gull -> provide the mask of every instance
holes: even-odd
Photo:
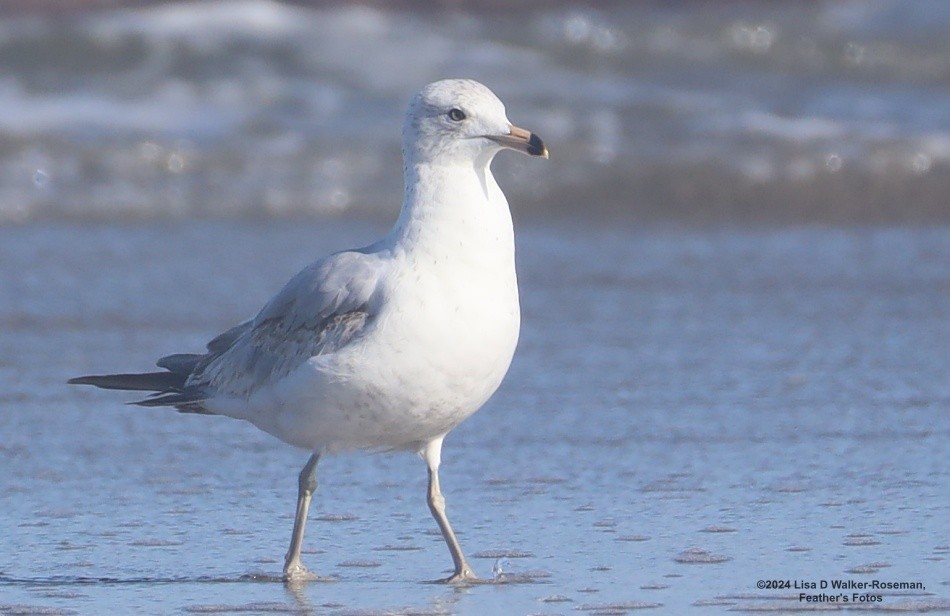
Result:
[[[397,221],[387,235],[367,247],[339,252],[321,258],[298,273],[254,317],[211,339],[204,354],[171,354],[156,362],[164,371],[77,377],[68,382],[110,389],[153,392],[135,403],[146,407],[169,406],[185,413],[220,415],[243,420],[289,444],[312,452],[299,475],[296,515],[282,574],[285,581],[317,579],[301,562],[301,550],[310,501],[317,486],[317,465],[323,455],[352,450],[417,452],[428,468],[427,504],[445,540],[454,564],[454,574],[442,581],[456,583],[476,579],[449,522],[439,481],[442,444],[447,433],[479,409],[499,387],[514,355],[521,325],[513,227],[507,200],[489,169],[495,154],[506,148],[547,159],[549,153],[538,135],[509,123],[504,105],[492,91],[477,81],[453,78],[428,84],[412,99],[403,125],[404,199]]]

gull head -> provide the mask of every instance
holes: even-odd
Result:
[[[461,79],[448,79],[426,85],[413,99],[408,110],[403,130],[403,148],[407,163],[481,164],[487,165],[498,151],[508,148],[533,156],[548,157],[548,152],[541,139],[534,133],[511,124],[507,117],[504,105],[492,91],[477,81]]]

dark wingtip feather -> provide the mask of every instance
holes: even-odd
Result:
[[[67,384],[91,385],[105,389],[136,391],[156,391],[177,390],[183,387],[186,376],[169,372],[154,372],[152,373],[100,375],[93,375],[78,377],[68,380]]]
[[[188,375],[192,373],[198,364],[205,356],[197,354],[182,354],[169,355],[161,358],[157,363],[158,366],[176,374]]]
[[[183,413],[214,414],[202,406],[208,395],[199,390],[184,390],[185,376],[168,372],[158,372],[156,373],[101,375],[83,376],[69,379],[68,384],[91,385],[105,389],[132,391],[153,391],[147,398],[127,404],[148,407],[173,406]]]
[[[206,409],[202,404],[206,399],[206,397],[197,392],[184,393],[164,392],[159,392],[147,398],[129,403],[127,404],[145,407],[173,406],[179,411],[183,413],[189,413],[213,415],[214,413]]]

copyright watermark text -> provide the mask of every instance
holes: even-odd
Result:
[[[927,590],[922,582],[914,581],[860,580],[838,579],[807,580],[799,579],[779,579],[761,579],[756,582],[757,589],[768,590],[787,590],[798,591],[798,601],[804,603],[880,603],[884,600],[883,592],[899,590]]]

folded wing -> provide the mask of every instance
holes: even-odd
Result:
[[[376,254],[357,251],[348,251],[331,255],[302,270],[267,304],[255,318],[235,326],[210,341],[205,354],[174,354],[162,358],[156,363],[166,371],[140,374],[122,374],[79,377],[68,382],[76,384],[89,384],[108,389],[154,391],[150,397],[134,403],[144,406],[174,406],[184,412],[209,413],[204,402],[215,396],[246,398],[262,387],[275,383],[313,356],[333,353],[361,336],[372,323],[380,301],[379,282],[384,263]]]

